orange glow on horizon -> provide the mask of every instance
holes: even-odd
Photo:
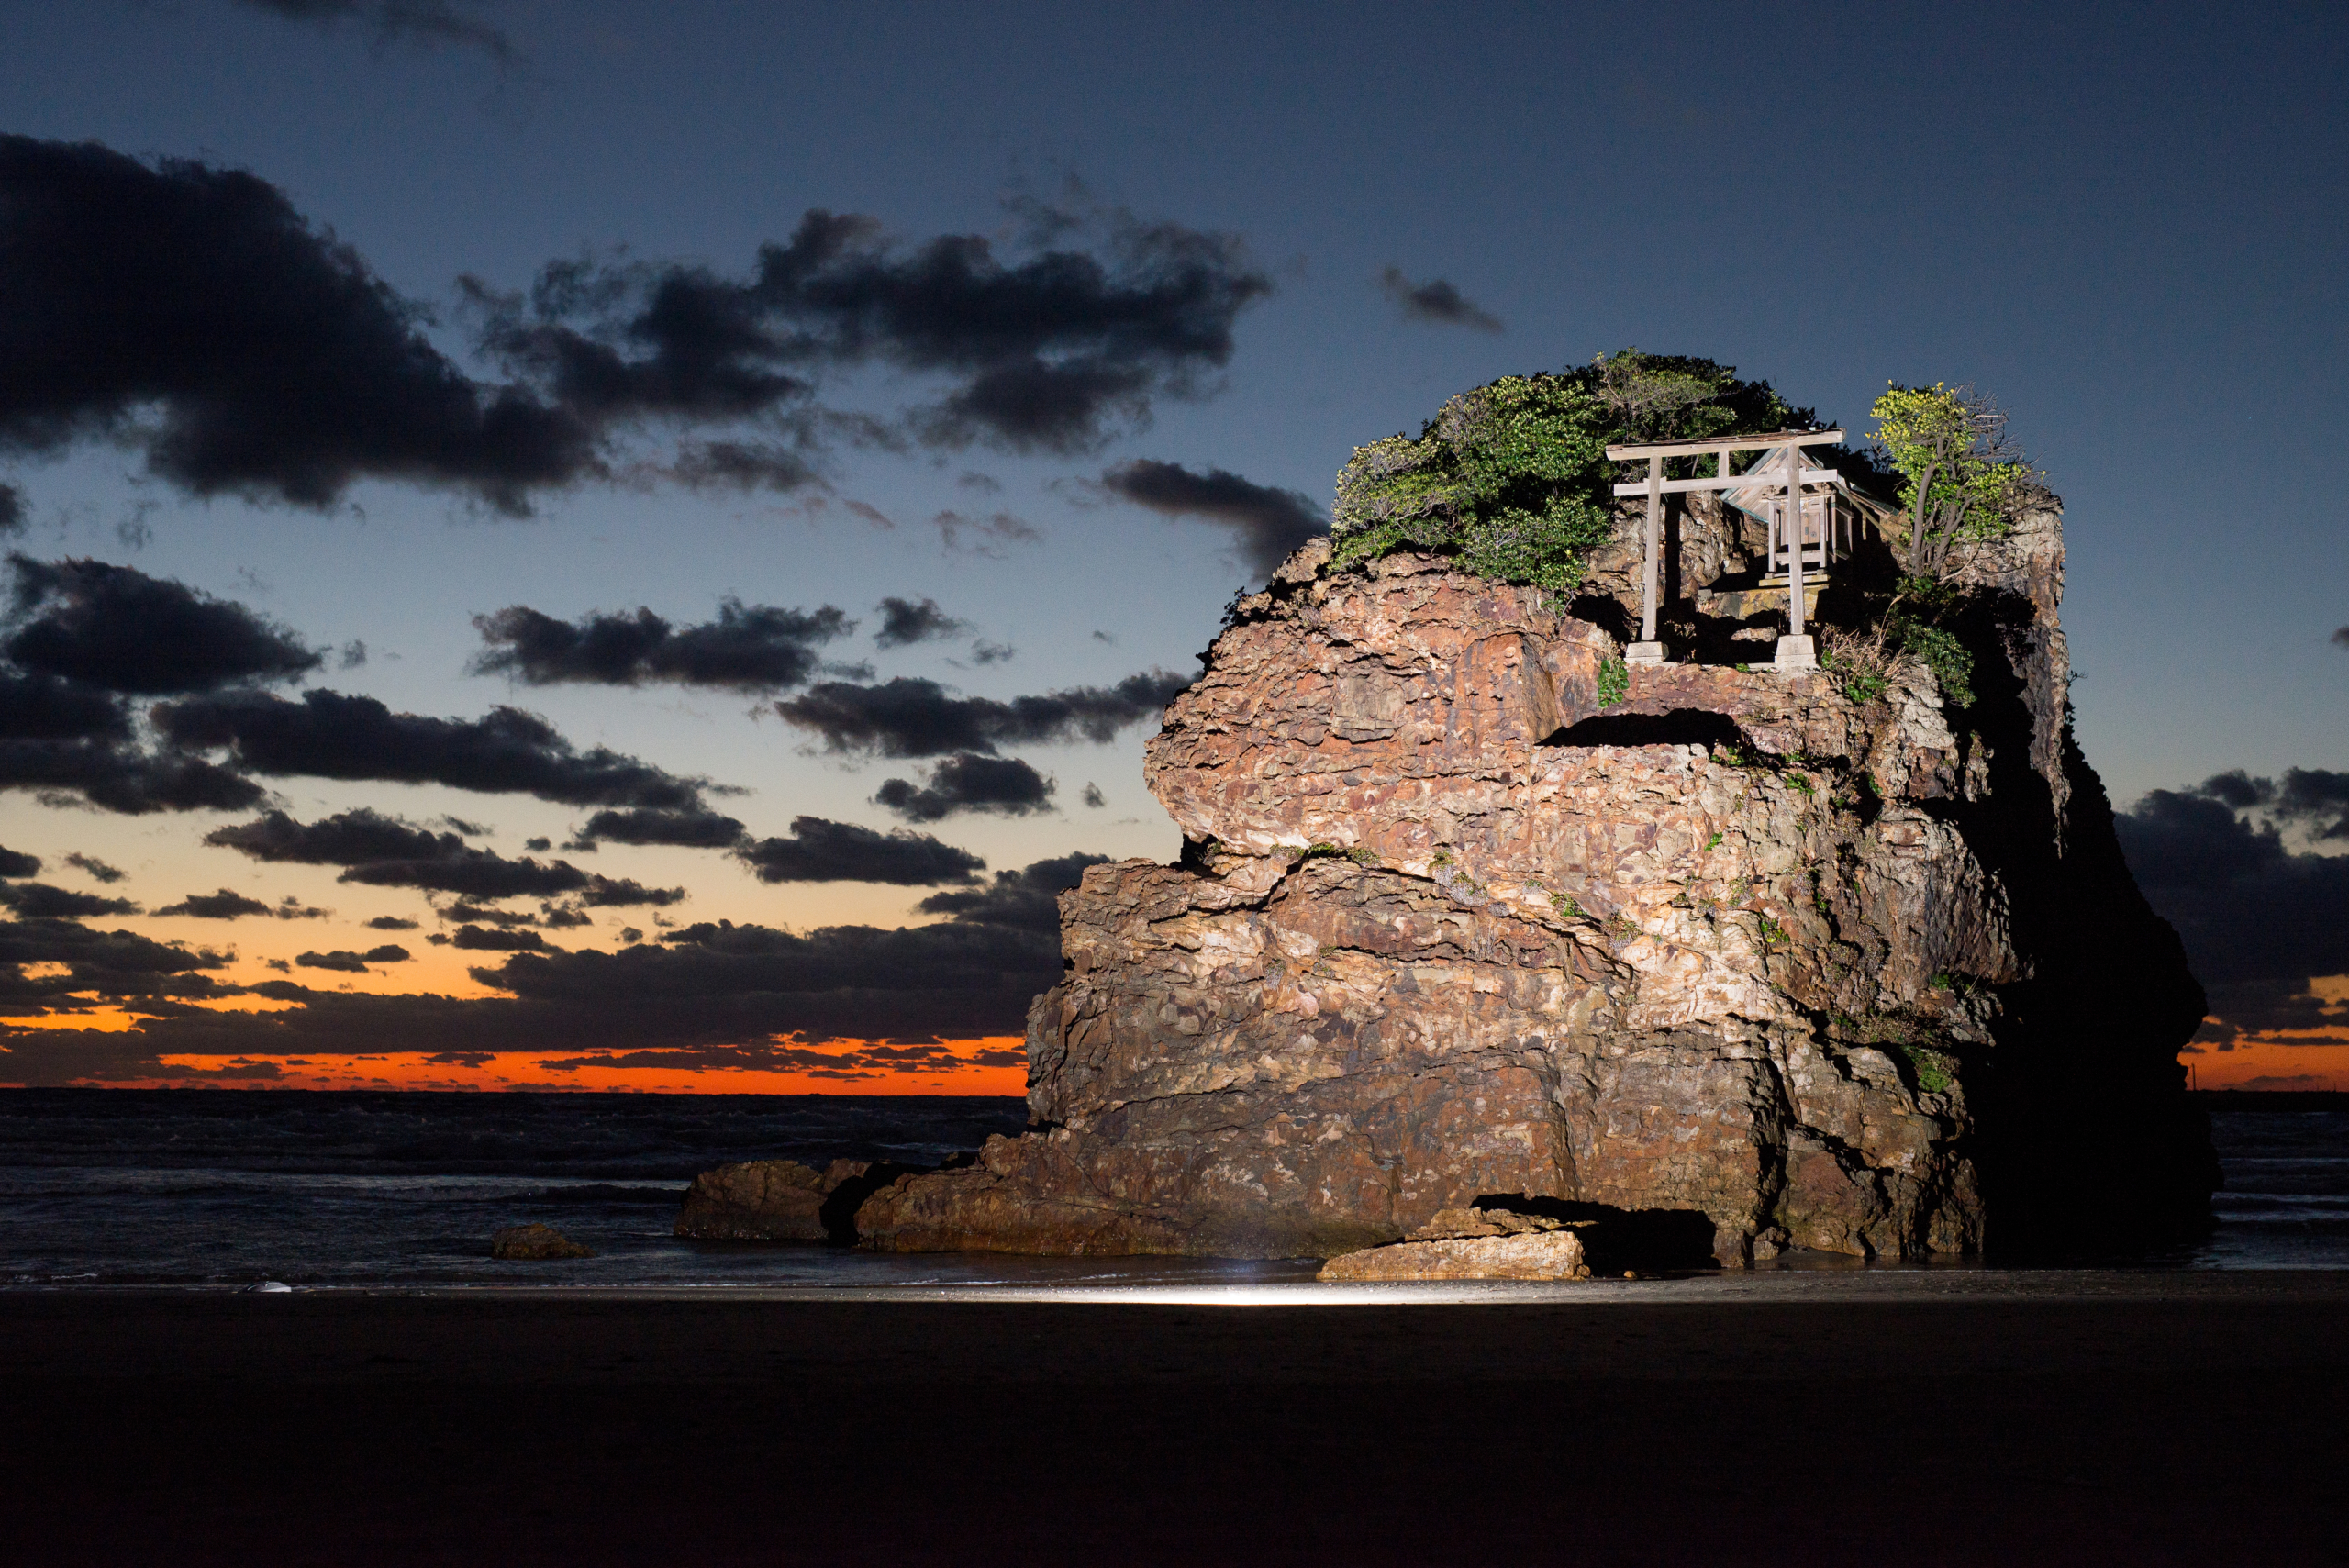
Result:
[[[846,1066],[836,1074],[798,1068],[773,1071],[716,1067],[550,1067],[546,1063],[614,1052],[541,1052],[496,1054],[472,1061],[471,1054],[411,1051],[353,1055],[322,1053],[254,1054],[229,1059],[167,1054],[158,1059],[165,1067],[203,1073],[202,1083],[243,1087],[304,1089],[525,1090],[596,1093],[812,1094],[874,1095],[920,1095],[1019,1096],[1026,1094],[1025,1061],[986,1065],[970,1059],[979,1051],[1019,1051],[1024,1043],[1015,1036],[941,1041],[952,1058],[909,1070]],[[83,1081],[91,1086],[152,1088],[190,1086],[188,1078],[161,1077]],[[825,1043],[846,1062],[879,1041],[839,1040]]]
[[[2290,1031],[2275,1035],[2244,1038],[2224,1051],[2207,1046],[2196,1052],[2181,1054],[2179,1060],[2190,1067],[2192,1085],[2202,1090],[2230,1089],[2259,1091],[2349,1091],[2349,1039],[2331,1031]]]

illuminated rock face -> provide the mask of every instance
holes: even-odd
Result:
[[[1842,696],[1831,677],[1684,664],[1631,670],[1620,700],[1599,704],[1615,643],[1596,625],[1425,557],[1389,557],[1366,573],[1325,574],[1326,546],[1309,546],[1239,612],[1147,751],[1148,782],[1189,840],[1183,863],[1096,865],[1061,903],[1068,975],[1030,1014],[1030,1135],[991,1140],[973,1167],[902,1180],[864,1204],[859,1234],[879,1248],[1324,1257],[1400,1239],[1440,1211],[1500,1194],[1612,1210],[1699,1212],[1728,1265],[1792,1248],[1913,1258],[2060,1243],[2069,1211],[2085,1232],[2173,1233],[2207,1205],[2211,1163],[2174,1061],[2202,1009],[2174,934],[2145,908],[2119,858],[2099,786],[2070,747],[2064,719],[2060,534],[2049,517],[1975,565],[2006,617],[1960,734],[1921,673],[1863,705]]]

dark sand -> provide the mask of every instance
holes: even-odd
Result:
[[[639,1293],[23,1294],[0,1296],[0,1552],[23,1564],[1322,1562],[2283,1563],[2349,1561],[2349,1275],[1920,1272],[1602,1284],[1529,1293],[1453,1291],[1451,1303],[1254,1305]]]

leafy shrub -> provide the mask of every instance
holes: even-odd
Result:
[[[1604,457],[1608,443],[1629,439],[1693,439],[1786,427],[1810,415],[1790,407],[1765,383],[1739,382],[1732,369],[1701,359],[1650,355],[1628,349],[1566,373],[1506,377],[1449,399],[1416,439],[1398,434],[1357,449],[1338,474],[1331,563],[1341,568],[1408,548],[1453,555],[1464,570],[1491,579],[1564,593],[1583,582],[1588,555],[1615,529],[1614,465]]]
[[[1954,1083],[1954,1063],[1945,1054],[1926,1048],[1910,1045],[1903,1048],[1910,1062],[1920,1088],[1929,1093],[1943,1093]]]
[[[1628,667],[1621,658],[1609,654],[1600,660],[1597,674],[1597,693],[1598,707],[1604,708],[1620,703],[1628,693],[1629,681]]]

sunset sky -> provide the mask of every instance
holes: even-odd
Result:
[[[1858,430],[1885,384],[1976,383],[2065,498],[2076,727],[2149,896],[2182,930],[2215,1015],[2191,1060],[2201,1086],[2349,1087],[2349,585],[2337,383],[2349,352],[2343,29],[2325,7],[1674,7],[1665,25],[1616,6],[641,6],[577,0],[0,0],[0,1082],[1019,1094],[1024,1006],[1060,969],[1052,898],[1094,857],[1173,856],[1179,836],[1141,784],[1141,747],[1240,588],[1318,526],[1352,447],[1420,424],[1451,392],[1625,347],[1710,356]]]

